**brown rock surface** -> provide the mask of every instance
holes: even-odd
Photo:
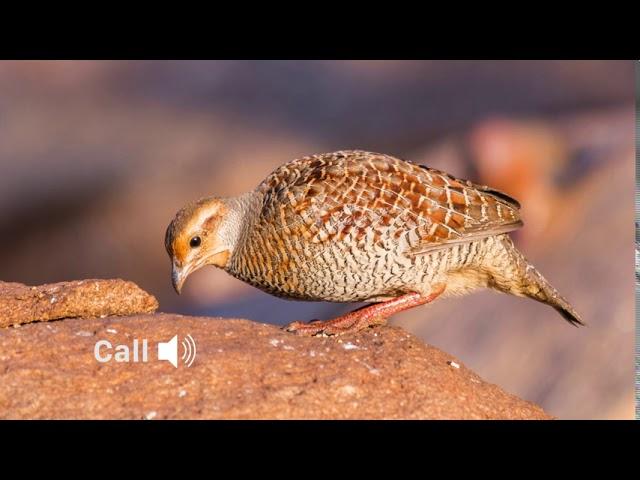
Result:
[[[17,324],[77,317],[103,317],[115,315],[119,316],[154,312],[159,305],[155,298],[138,287],[135,283],[118,279],[112,280],[88,279],[84,280],[57,283],[38,286],[28,286],[18,283],[10,283],[0,282],[0,328]]]
[[[335,338],[307,338],[291,335],[274,326],[241,320],[157,314],[139,316],[65,320],[0,330],[0,418],[59,418],[128,419],[207,418],[346,419],[350,418],[479,419],[551,419],[540,407],[520,399],[485,381],[454,358],[398,328],[383,327]],[[147,363],[98,363],[94,357],[94,345],[104,338],[114,345],[125,344],[132,348],[133,340],[148,339],[149,355]],[[190,333],[197,343],[197,356],[190,369],[182,363],[175,369],[169,362],[157,360],[156,343],[170,340],[176,333],[180,339]]]

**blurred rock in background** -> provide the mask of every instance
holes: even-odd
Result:
[[[176,210],[189,201],[208,194],[234,195],[252,188],[278,165],[302,155],[351,148],[382,152],[423,163],[503,190],[522,201],[525,227],[514,236],[522,249],[560,291],[569,298],[589,325],[580,329],[571,328],[550,308],[526,300],[485,292],[459,299],[449,299],[401,314],[392,321],[456,356],[489,381],[538,404],[559,418],[633,418],[634,395],[633,210],[634,180],[634,62],[579,61],[421,62],[330,61],[8,62],[0,62],[0,280],[36,284],[83,278],[124,278],[135,282],[158,297],[161,311],[244,317],[276,323],[327,317],[352,309],[353,305],[289,302],[268,296],[210,267],[191,276],[180,298],[171,289],[168,260],[163,245],[164,231]]]

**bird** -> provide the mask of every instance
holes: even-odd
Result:
[[[280,165],[252,191],[233,197],[208,196],[187,205],[178,211],[166,230],[165,247],[171,261],[173,286],[179,295],[187,276],[207,265],[212,265],[269,294],[290,300],[344,302],[366,302],[365,306],[330,320],[296,321],[284,327],[287,331],[303,336],[328,336],[344,334],[383,324],[394,314],[444,297],[464,295],[483,288],[535,300],[551,306],[573,326],[584,325],[578,313],[539,272],[514,245],[508,233],[523,226],[519,202],[499,190],[458,178],[439,170],[388,155],[360,150],[342,150],[336,152],[306,156]]]

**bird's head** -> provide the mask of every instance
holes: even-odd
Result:
[[[189,275],[206,265],[212,265],[222,268],[226,266],[234,247],[233,222],[229,222],[234,216],[229,214],[229,207],[224,199],[210,197],[199,200],[184,207],[176,215],[168,227],[165,236],[165,246],[172,263],[172,282],[175,290],[179,294],[185,281]]]

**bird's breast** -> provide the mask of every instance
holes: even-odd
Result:
[[[325,242],[315,243],[303,237],[287,235],[274,229],[251,233],[238,252],[233,255],[228,270],[234,276],[269,293],[282,297],[305,300],[346,302],[355,301],[365,301],[375,298],[395,296],[422,288],[427,289],[429,284],[452,265],[451,259],[462,259],[462,252],[443,250],[432,254],[411,257],[404,254],[393,239],[392,232],[375,242],[368,242],[366,236],[360,239],[348,237],[339,242]]]

